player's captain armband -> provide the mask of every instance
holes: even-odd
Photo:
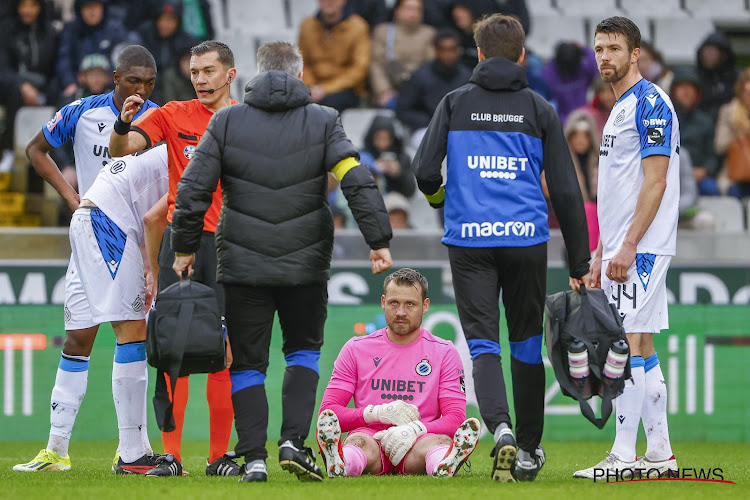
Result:
[[[437,192],[431,195],[425,194],[425,197],[430,205],[434,208],[439,208],[443,205],[445,197],[445,189],[442,185]]]
[[[360,164],[359,160],[353,157],[349,157],[340,161],[333,167],[331,171],[336,178],[339,182],[343,179],[347,172]]]

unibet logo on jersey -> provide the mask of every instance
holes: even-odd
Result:
[[[442,243],[449,245],[475,247],[524,247],[538,244],[549,240],[549,230],[547,222],[547,204],[542,192],[540,179],[543,161],[543,147],[541,139],[519,132],[504,132],[488,130],[451,130],[448,134],[447,155],[448,167],[447,172],[445,214],[445,233]]]

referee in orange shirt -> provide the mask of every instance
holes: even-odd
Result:
[[[148,148],[161,141],[166,141],[168,150],[169,188],[167,196],[148,213],[146,223],[146,245],[153,266],[158,270],[158,289],[162,290],[177,281],[178,277],[171,269],[175,254],[170,245],[171,227],[166,223],[171,223],[178,183],[213,114],[220,109],[238,102],[230,98],[230,86],[236,75],[233,52],[226,44],[214,40],[203,42],[192,48],[190,65],[191,79],[198,98],[188,101],[172,101],[159,108],[157,113],[148,113],[131,125],[132,118],[144,101],[137,94],[126,99],[111,136],[109,145],[111,156],[123,156]],[[206,391],[210,418],[210,448],[206,471],[206,475],[239,475],[240,469],[232,454],[227,453],[234,415],[231,397],[231,381],[226,368],[223,372],[209,374]],[[214,238],[222,204],[221,186],[214,191],[212,204],[205,217],[201,245],[196,255],[195,271],[192,278],[215,289],[224,316],[224,288],[216,283],[216,254]],[[176,427],[174,431],[162,433],[165,456],[159,457],[157,467],[148,472],[146,476],[182,476],[180,449],[185,410],[189,391],[188,376],[178,378],[173,401],[173,410]],[[231,350],[227,359],[231,363]]]

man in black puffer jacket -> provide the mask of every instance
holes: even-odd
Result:
[[[369,256],[374,274],[388,269],[393,264],[388,247],[392,234],[384,203],[368,168],[359,164],[359,154],[345,135],[337,111],[312,103],[309,89],[302,81],[302,58],[296,46],[274,41],[258,49],[258,75],[246,85],[245,103],[228,107],[215,113],[180,181],[172,223],[172,246],[176,253],[174,271],[190,270],[202,234],[203,218],[220,179],[223,192],[223,205],[216,235],[218,266],[216,279],[224,285],[227,327],[234,358],[230,371],[238,442],[234,452],[246,458],[242,481],[266,481],[266,441],[268,407],[264,385],[274,313],[278,311],[283,337],[283,351],[287,365],[282,390],[283,418],[279,451],[280,465],[304,480],[322,480],[321,470],[314,464],[314,453],[303,445],[310,427],[319,375],[318,366],[327,310],[327,288],[333,243],[333,220],[326,196],[328,171],[336,176],[360,229],[372,250]]]

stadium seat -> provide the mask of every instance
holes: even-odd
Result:
[[[254,36],[257,32],[271,32],[277,29],[286,29],[287,27],[285,8],[285,2],[278,0],[226,0],[227,4],[227,10],[230,29]]]
[[[554,12],[554,9],[550,0],[526,0],[527,7],[529,11],[531,17],[532,31],[534,28],[534,21],[536,16],[543,15],[548,15]]]
[[[696,50],[703,39],[715,29],[713,23],[708,19],[684,18],[686,19],[655,19],[655,29],[654,44],[662,53],[665,59],[670,65],[681,64],[693,64],[696,57]]]
[[[736,198],[728,196],[701,196],[698,200],[698,206],[702,209],[706,210],[714,215],[715,221],[715,231],[722,233],[738,233],[744,231],[744,219],[742,203]]]
[[[395,113],[391,110],[386,109],[364,108],[355,108],[346,110],[341,113],[342,125],[348,137],[354,146],[358,149],[363,148],[363,139],[371,124],[373,119],[379,115],[394,117]]]
[[[703,0],[685,0],[685,9],[695,18],[708,18],[716,21],[720,21],[724,24],[729,23],[746,23],[750,18],[750,11],[747,10],[747,5],[745,0],[723,0],[719,2],[710,2]]]
[[[565,15],[574,16],[579,16],[602,19],[623,13],[617,8],[615,0],[602,0],[598,1],[584,0],[566,0],[557,2],[558,7]]]
[[[626,11],[627,15],[645,16],[651,18],[666,18],[671,19],[688,17],[689,14],[681,7],[682,0],[628,0],[621,3],[622,8]]]
[[[215,39],[220,40],[223,38],[224,34],[230,31],[229,20],[225,6],[225,0],[209,0],[210,12],[212,19],[212,24],[215,32],[214,37]]]
[[[23,107],[17,112],[15,120],[14,143],[15,159],[11,181],[11,189],[18,192],[26,193],[28,181],[27,160],[25,154],[25,149],[28,143],[41,128],[48,122],[55,112],[55,108],[48,106],[41,106],[37,107]]]
[[[532,20],[533,27],[530,35],[527,39],[526,45],[538,55],[545,60],[551,58],[554,54],[555,46],[562,41],[572,41],[581,43],[590,47],[592,38],[588,39],[585,35],[584,19],[581,17],[573,17],[567,16],[562,18],[558,15],[535,15]]]
[[[256,74],[256,52],[255,37],[236,31],[231,31],[224,34],[221,41],[227,44],[233,51],[235,58],[235,66],[237,70],[237,76],[232,86],[232,97],[242,102],[245,84]]]
[[[296,30],[305,18],[315,15],[319,7],[317,0],[288,0],[290,9],[290,26]]]

